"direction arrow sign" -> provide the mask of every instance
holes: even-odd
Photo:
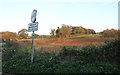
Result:
[[[36,23],[29,23],[28,26],[28,32],[37,31],[38,29],[38,22],[34,22]]]

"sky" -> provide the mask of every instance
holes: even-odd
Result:
[[[113,29],[118,29],[118,1],[120,0],[0,0],[0,32],[2,31],[6,31],[17,32],[24,28],[28,29],[28,23],[31,23],[31,14],[34,9],[38,10],[37,11],[36,23],[37,22],[39,23],[38,27],[38,31],[35,31],[35,33],[42,35],[49,35],[51,31],[51,29],[57,29],[58,25],[60,28],[62,23],[63,24],[74,26],[81,26],[85,28],[93,29],[97,32],[104,31],[102,30],[108,29],[115,28]],[[33,32],[29,32],[30,35]]]

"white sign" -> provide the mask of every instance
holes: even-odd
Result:
[[[34,22],[36,21],[37,11],[38,10],[33,10],[31,16],[31,22],[35,23]]]
[[[34,22],[36,23],[29,23],[28,26],[28,32],[37,31],[38,29],[38,22]]]

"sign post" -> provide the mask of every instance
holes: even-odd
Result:
[[[34,32],[33,30],[32,39],[32,48],[31,59],[31,63],[33,63],[34,55]]]
[[[34,31],[37,31],[38,29],[38,22],[34,22],[36,21],[37,10],[33,10],[31,16],[31,22],[33,23],[29,23],[28,26],[28,32],[33,32],[32,35],[32,45],[31,58],[31,63],[33,63],[34,59],[34,52],[35,54],[34,47]]]

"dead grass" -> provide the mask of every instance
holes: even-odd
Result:
[[[50,52],[53,51],[57,51],[62,50],[60,49],[64,46],[78,46],[93,45],[98,45],[96,46],[104,44],[105,41],[109,41],[114,39],[112,38],[101,38],[96,37],[92,38],[83,38],[71,40],[72,39],[64,39],[66,38],[60,39],[61,38],[57,39],[53,39],[43,40],[39,40],[35,41],[35,45],[40,48],[37,49],[37,51],[42,50]]]
[[[71,39],[61,38],[50,39],[42,40],[44,39],[35,40],[35,47],[36,51],[45,51],[49,52],[54,51],[60,51],[63,46],[78,46],[93,45],[97,45],[98,46],[104,44],[105,41],[109,41],[114,39],[112,38],[108,38],[94,37],[90,37],[88,38]],[[24,43],[23,45],[25,45],[26,42],[27,43],[29,44],[27,45],[31,45],[31,40],[25,40],[21,41]]]

